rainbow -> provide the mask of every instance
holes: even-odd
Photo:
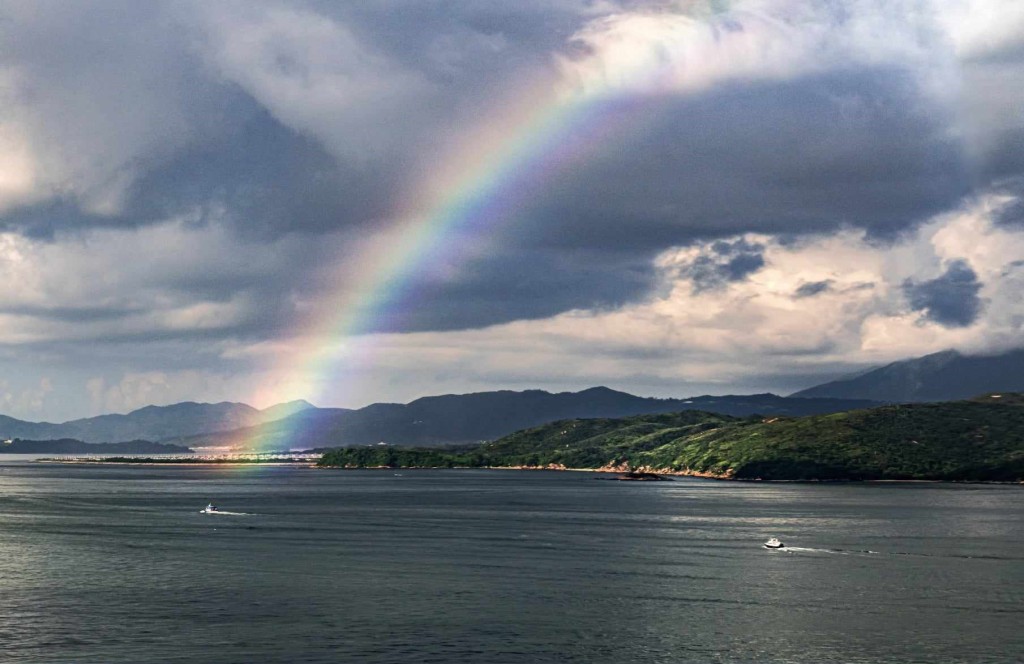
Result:
[[[622,94],[644,88],[658,92],[683,88],[691,77],[701,87],[705,81],[693,76],[695,46],[676,34],[678,57],[665,57],[664,49],[616,73],[617,80],[564,94],[547,78],[519,87],[483,125],[467,133],[459,148],[439,161],[443,167],[397,207],[393,218],[401,220],[376,240],[356,266],[347,265],[339,296],[326,309],[337,313],[305,322],[297,337],[306,340],[301,350],[285,353],[252,401],[267,404],[301,398],[316,400],[332,382],[336,368],[343,359],[350,368],[368,360],[373,350],[361,346],[360,340],[412,298],[420,277],[430,266],[452,264],[486,248],[488,231],[514,220],[526,201],[540,194],[555,175],[585,160],[597,147],[623,132],[623,121],[632,117],[632,106],[643,103],[643,95]],[[704,46],[721,46],[722,36],[713,24],[684,17],[675,17]],[[729,38],[749,42],[751,34],[733,33]],[[473,236],[473,247],[453,240]],[[257,440],[248,440],[242,446],[259,448]],[[749,44],[741,44],[742,52],[749,55]],[[721,63],[711,63],[711,69],[721,69]]]
[[[484,251],[486,244],[476,243],[469,249],[452,240],[511,221],[524,202],[539,192],[552,176],[583,156],[601,133],[598,109],[579,103],[548,103],[524,108],[503,124],[487,128],[490,136],[477,136],[467,154],[456,156],[454,172],[465,174],[444,176],[445,184],[432,183],[428,189],[403,206],[410,211],[395,215],[405,219],[373,242],[377,245],[354,268],[347,266],[347,272],[357,276],[344,284],[344,294],[327,307],[337,315],[308,323],[300,336],[317,341],[296,356],[291,356],[271,373],[280,379],[269,386],[271,394],[257,401],[271,402],[322,394],[336,365],[342,360],[360,362],[367,358],[358,348],[358,337],[373,330],[384,316],[400,308],[414,296],[418,277],[432,266],[456,262],[470,251]],[[426,216],[416,216],[415,210],[432,210]]]

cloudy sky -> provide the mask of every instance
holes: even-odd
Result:
[[[240,400],[262,406],[302,396],[320,405],[354,406],[439,393],[505,388],[575,389],[600,384],[649,395],[795,390],[867,366],[949,348],[982,353],[1021,345],[1024,303],[1024,4],[1016,0],[558,0],[175,2],[0,1],[0,414],[57,420],[185,400]]]

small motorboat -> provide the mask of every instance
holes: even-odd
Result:
[[[210,502],[204,509],[200,510],[200,513],[208,514],[211,513],[217,513],[219,509]]]
[[[779,549],[784,548],[784,544],[778,539],[773,537],[763,544],[763,547],[767,549]]]

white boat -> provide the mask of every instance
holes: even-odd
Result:
[[[204,509],[200,510],[200,513],[208,514],[211,513],[216,513],[220,510],[210,502]]]
[[[784,548],[784,544],[778,539],[773,537],[763,544],[763,547],[767,549],[779,549]]]

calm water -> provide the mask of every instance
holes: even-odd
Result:
[[[651,484],[598,481],[586,473],[467,471],[323,471],[304,468],[172,468],[59,466],[0,461],[0,658],[5,662],[755,662],[948,662],[1019,661],[1024,655],[1024,487],[1001,486],[883,485],[766,485],[690,480]],[[209,501],[246,515],[206,516],[196,512]],[[773,534],[794,548],[783,552],[764,551],[758,544]]]

